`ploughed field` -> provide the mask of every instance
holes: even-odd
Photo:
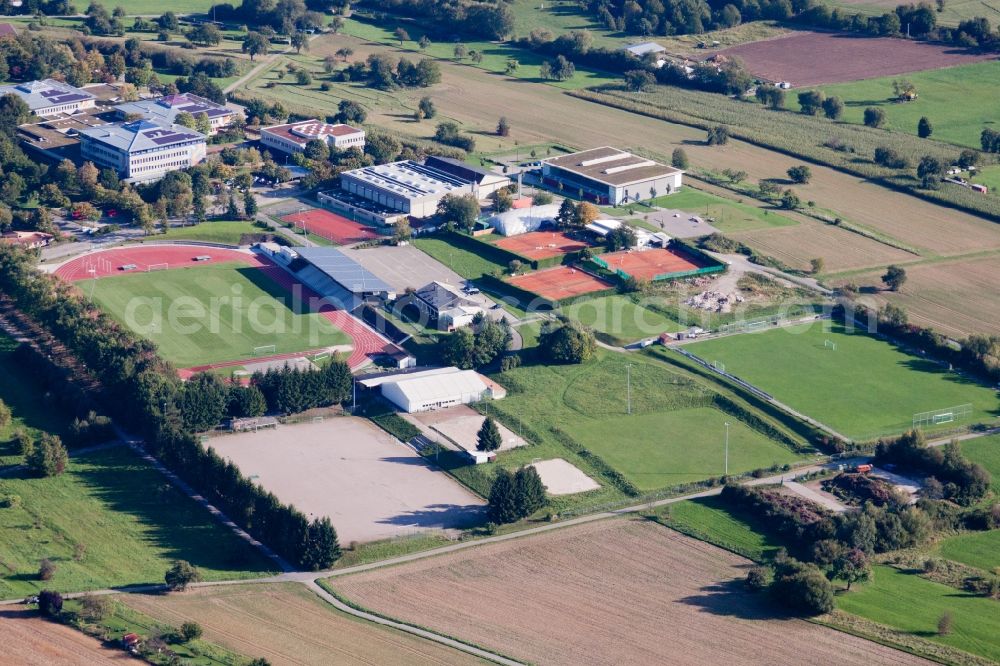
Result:
[[[843,33],[823,33],[803,31],[795,32],[772,39],[748,43],[723,50],[720,54],[742,59],[751,73],[768,80],[789,82],[796,88],[805,86],[848,81],[941,68],[989,59],[994,56],[954,47],[892,38],[867,37]]]
[[[746,592],[742,579],[751,561],[650,522],[638,520],[609,520],[563,529],[526,539],[513,540],[394,567],[331,580],[332,587],[352,601],[383,614],[473,642],[526,662],[552,664],[660,663],[702,665],[708,663],[744,664],[779,663],[897,664],[926,662],[910,655],[804,621],[774,617],[762,598]]]

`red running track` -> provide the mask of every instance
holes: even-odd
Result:
[[[287,271],[263,256],[224,248],[198,246],[165,245],[161,246],[139,246],[118,248],[96,252],[72,259],[58,268],[53,274],[67,281],[78,281],[96,277],[129,274],[120,270],[120,266],[131,263],[137,265],[136,271],[144,271],[151,265],[168,264],[170,269],[218,263],[237,262],[258,267],[274,281],[291,293],[297,288],[303,300],[323,300],[316,292],[293,278]],[[351,338],[354,347],[346,363],[354,370],[366,363],[372,355],[387,353],[395,348],[392,344],[344,310],[337,309],[326,300],[317,307],[321,315]],[[299,352],[268,357],[260,357],[183,369],[178,372],[185,378],[199,371],[242,365],[248,363],[298,357],[310,352]],[[203,255],[211,256],[211,260],[195,263],[194,258]]]
[[[145,272],[150,265],[167,264],[170,269],[205,265],[213,263],[239,262],[251,265],[262,265],[261,260],[255,255],[230,249],[198,246],[157,245],[118,248],[94,252],[72,259],[61,266],[54,273],[66,281],[77,281],[97,277],[128,274],[129,272],[120,270],[123,265],[134,264],[138,267],[131,272]],[[197,256],[210,256],[209,260],[202,262],[194,261]]]

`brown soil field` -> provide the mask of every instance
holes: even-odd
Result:
[[[100,641],[72,628],[41,619],[35,611],[16,608],[0,609],[0,662],[6,666],[64,666],[86,664],[90,665],[139,664],[144,662],[131,658],[125,651],[104,647]]]
[[[763,664],[884,664],[927,663],[910,655],[803,621],[773,617],[758,597],[746,592],[742,579],[750,561],[653,523],[637,520],[609,520],[500,543],[331,581],[346,597],[372,610],[494,648],[517,659],[546,664]]]
[[[878,304],[891,302],[905,308],[911,322],[921,326],[929,326],[942,333],[963,338],[972,333],[1000,335],[1000,290],[997,285],[1000,274],[1000,254],[988,257],[911,266],[906,266],[907,280],[899,293],[883,292],[865,296]],[[836,281],[838,285],[849,281],[861,285],[881,285],[880,277],[883,270]]]
[[[324,666],[335,664],[459,665],[481,663],[473,657],[407,634],[359,621],[335,611],[301,584],[281,584],[226,586],[193,590],[181,594],[161,595],[125,595],[122,599],[126,604],[161,621],[176,625],[186,621],[196,621],[203,627],[205,639],[244,655],[265,658],[274,665],[296,664]]]
[[[795,268],[808,269],[810,259],[820,257],[825,261],[825,271],[853,270],[915,260],[917,256],[849,231],[809,219],[794,227],[771,228],[732,234],[732,238],[739,240],[761,253],[775,257]]]
[[[442,82],[429,89],[401,91],[392,96],[381,95],[394,101],[383,108],[363,102],[371,111],[369,121],[402,133],[430,139],[439,119],[417,123],[410,117],[420,97],[430,94],[438,108],[440,119],[451,119],[462,124],[476,136],[480,150],[512,149],[515,139],[523,146],[554,141],[575,149],[614,144],[623,148],[639,147],[668,159],[674,148],[684,146],[694,168],[703,167],[718,172],[728,168],[747,172],[749,179],[784,177],[786,170],[802,161],[734,139],[721,148],[704,146],[704,131],[619,110],[568,96],[555,87],[489,73],[468,65],[441,60]],[[803,200],[814,200],[818,207],[831,210],[849,221],[873,228],[910,246],[924,248],[945,256],[990,248],[1000,248],[1000,226],[973,215],[945,208],[880,186],[827,167],[810,165],[813,176],[809,184],[794,187]],[[355,50],[354,59],[362,59],[372,52],[388,52],[413,58],[412,53],[342,35],[330,35],[312,41],[310,55],[320,57],[347,45]],[[493,135],[498,116],[506,116],[513,127],[510,138],[502,139]],[[255,93],[267,97],[266,88]]]
[[[762,78],[774,81],[789,81],[796,87],[801,87],[850,81],[960,65],[995,57],[988,54],[952,47],[894,38],[868,37],[844,33],[825,33],[802,31],[771,39],[743,44],[723,50],[721,54],[742,59],[750,72]]]

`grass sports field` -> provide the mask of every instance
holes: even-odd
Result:
[[[852,438],[865,438],[882,433],[902,431],[911,427],[913,414],[971,403],[975,409],[967,423],[995,420],[998,407],[997,395],[994,390],[963,378],[930,361],[906,353],[888,343],[868,335],[847,333],[839,324],[827,327],[825,322],[785,328],[754,334],[740,334],[690,345],[685,348],[709,362],[718,361],[725,364],[726,371],[742,378],[801,412]],[[826,345],[827,340],[836,345],[835,350]]]
[[[104,308],[118,319],[155,342],[164,357],[180,368],[253,357],[255,348],[274,344],[274,354],[308,350],[350,343],[349,338],[319,314],[303,312],[303,307],[292,308],[291,295],[258,268],[233,264],[218,265],[117,276],[79,283],[82,289]],[[161,326],[155,326],[154,313],[160,315]]]
[[[505,271],[506,267],[465,249],[449,243],[447,238],[419,238],[412,241],[413,245],[465,278],[470,279],[478,278],[485,274],[491,274],[497,271]]]
[[[925,115],[930,121],[933,129],[932,138],[979,149],[981,129],[996,120],[995,101],[1000,90],[1000,60],[987,61],[896,76],[869,79],[819,87],[829,96],[839,96],[846,103],[842,120],[861,125],[865,108],[875,106],[886,111],[886,128],[915,135],[919,119]],[[896,79],[905,79],[913,83],[919,96],[913,102],[901,103],[891,101],[893,94],[892,82]],[[797,94],[787,95],[788,108],[798,110]]]
[[[71,458],[66,473],[54,478],[0,478],[0,493],[19,496],[20,506],[0,510],[0,533],[4,534],[0,575],[0,598],[12,598],[45,588],[67,591],[131,584],[162,582],[164,573],[174,559],[186,559],[200,568],[207,579],[247,577],[273,569],[273,564],[214,520],[202,507],[179,492],[159,473],[124,446]],[[57,564],[56,575],[48,582],[38,581],[36,574],[41,558],[49,558]]]
[[[977,596],[885,566],[875,566],[871,583],[855,585],[851,592],[837,596],[837,606],[843,610],[927,639],[938,642],[994,660],[1000,660],[1000,643],[995,639],[1000,633],[1000,615],[997,611],[997,601]],[[938,620],[946,611],[953,615],[953,630],[950,635],[940,636],[937,632]]]
[[[705,407],[656,413],[610,416],[591,421],[582,420],[566,425],[566,431],[583,445],[603,458],[627,477],[635,486],[644,491],[696,481],[724,474],[725,422],[730,424],[729,473],[740,473],[777,464],[793,463],[801,457],[732,417],[716,409]]]
[[[554,429],[601,457],[643,491],[723,475],[725,422],[730,422],[730,473],[738,473],[778,463],[791,463],[799,458],[791,450],[759,434],[735,418],[710,407],[713,393],[663,364],[635,355],[600,352],[598,358],[580,366],[524,366],[508,371],[498,379],[511,390],[506,399],[496,405],[507,425],[517,432],[519,421],[556,445],[543,450],[533,447],[500,455],[501,463],[544,457],[563,457],[579,467],[578,458],[559,443],[560,438],[548,436]],[[626,373],[631,375],[632,416],[626,413]],[[605,480],[593,476],[599,483],[606,484]]]
[[[680,324],[658,313],[638,305],[626,296],[613,295],[579,301],[563,307],[562,312],[571,318],[603,334],[610,343],[622,345],[658,335],[664,332],[674,332],[683,329]]]

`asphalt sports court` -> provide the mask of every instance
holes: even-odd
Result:
[[[708,265],[686,254],[675,250],[658,248],[638,251],[623,251],[599,255],[601,259],[605,261],[611,270],[619,270],[637,279],[651,280],[658,276],[684,272],[699,269]]]
[[[509,284],[538,295],[544,298],[555,301],[576,296],[609,289],[614,285],[581,270],[567,266],[559,267],[533,272],[507,279]]]
[[[586,242],[572,238],[563,232],[554,231],[535,231],[504,238],[494,243],[495,246],[534,260],[540,260],[575,252],[589,246]]]
[[[362,242],[378,238],[379,234],[371,227],[324,209],[313,209],[284,216],[282,220],[340,245],[344,245]]]
[[[280,501],[294,505],[310,519],[325,516],[330,518],[342,543],[377,540],[405,536],[428,530],[459,529],[477,524],[482,520],[484,502],[445,473],[434,468],[412,449],[389,435],[366,419],[355,417],[329,417],[324,420],[211,438],[207,444],[238,466],[243,474],[277,496]]]

